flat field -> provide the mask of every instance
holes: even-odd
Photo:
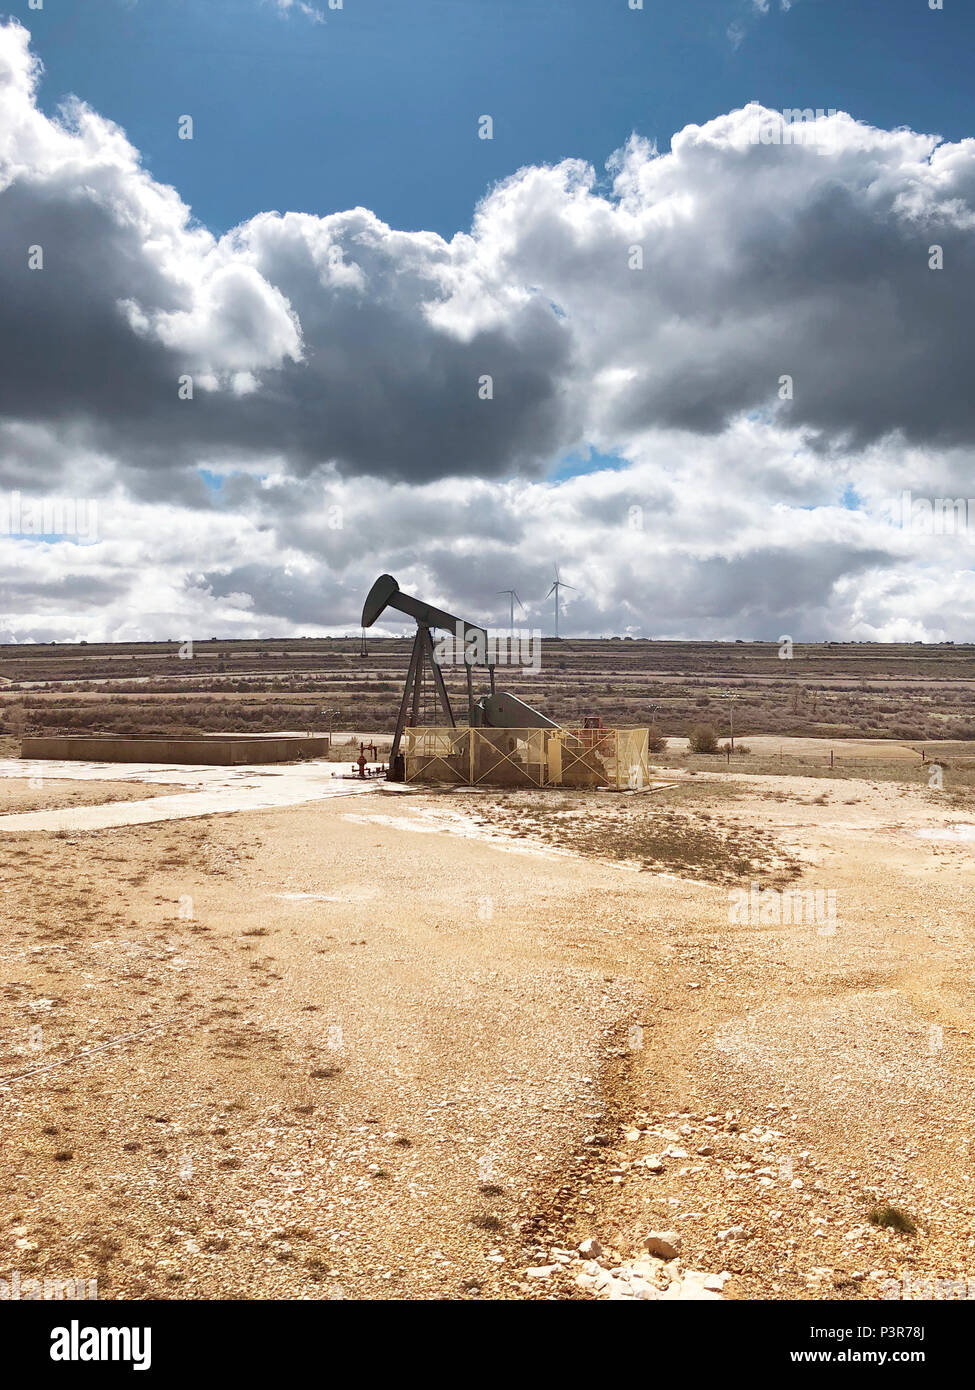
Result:
[[[975,646],[846,644],[794,645],[792,659],[779,658],[779,644],[547,639],[540,643],[538,672],[526,674],[521,666],[499,668],[499,684],[560,722],[570,723],[594,713],[608,725],[658,725],[667,736],[686,735],[696,724],[712,724],[723,738],[729,733],[731,693],[736,730],[749,734],[778,734],[836,740],[889,737],[904,741],[975,739]],[[369,638],[364,656],[358,639],[296,639],[255,642],[198,641],[184,658],[180,643],[0,646],[0,738],[23,729],[175,734],[212,731],[339,730],[391,731],[409,657],[409,641]],[[447,684],[460,711],[465,708],[463,672],[447,667]]]

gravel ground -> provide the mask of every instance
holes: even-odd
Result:
[[[478,1288],[502,1294],[512,1285],[511,1240],[573,1145],[581,1115],[596,1124],[606,1106],[601,1078],[619,1022],[633,1014],[632,987],[611,968],[614,942],[628,917],[629,883],[584,862],[549,869],[530,858],[500,858],[490,846],[386,833],[346,822],[335,801],[306,808],[65,837],[12,836],[4,840],[3,905],[10,939],[4,961],[5,1056],[4,1129],[3,1198],[10,1270],[98,1279],[101,1296],[285,1297],[472,1296]],[[390,798],[373,794],[355,802],[386,807]]]
[[[738,795],[714,801],[701,781],[698,832],[749,836],[800,868],[799,886],[835,895],[836,917],[822,922],[729,921],[730,885],[604,861],[590,840],[544,826],[491,829],[491,797],[481,797],[476,820],[451,796],[367,794],[302,806],[76,834],[5,836],[0,843],[0,905],[6,933],[0,992],[3,1149],[0,1158],[0,1275],[97,1278],[101,1298],[608,1298],[654,1287],[667,1297],[880,1297],[887,1279],[975,1278],[971,1212],[973,847],[917,838],[947,818],[935,795],[889,783],[738,777]],[[662,1230],[680,1238],[677,1257],[653,1257],[646,1240]],[[894,1206],[918,1228],[912,1234],[874,1223]]]

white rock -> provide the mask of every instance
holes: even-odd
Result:
[[[718,1240],[723,1242],[731,1240],[747,1239],[747,1232],[744,1227],[738,1226],[734,1226],[723,1231],[719,1231],[717,1236]]]
[[[663,1293],[651,1284],[642,1283],[634,1295],[635,1298],[644,1301],[656,1301],[663,1298]]]
[[[721,1296],[720,1292],[716,1292],[708,1289],[700,1275],[689,1272],[685,1276],[680,1285],[679,1299],[683,1301],[713,1301],[720,1300]]]
[[[603,1254],[603,1248],[597,1239],[591,1237],[582,1241],[578,1248],[580,1254],[587,1259],[596,1260]]]
[[[633,1299],[634,1295],[629,1285],[613,1280],[609,1292],[609,1301],[629,1300]]]

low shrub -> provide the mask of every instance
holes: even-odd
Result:
[[[717,734],[713,726],[708,724],[699,724],[692,729],[689,736],[689,747],[691,752],[702,754],[712,754],[718,752],[718,741]]]

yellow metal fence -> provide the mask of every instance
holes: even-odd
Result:
[[[444,782],[470,785],[596,787],[619,790],[643,788],[649,782],[648,729],[513,729],[418,727],[404,730],[402,745],[406,782]]]

